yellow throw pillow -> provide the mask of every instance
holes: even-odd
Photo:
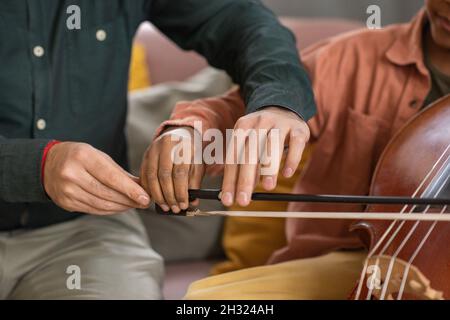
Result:
[[[130,65],[129,78],[129,82],[128,86],[130,91],[147,88],[151,85],[148,65],[146,55],[146,51],[144,46],[135,42],[132,49],[132,53]]]
[[[225,221],[222,243],[226,254],[227,260],[216,265],[211,272],[214,275],[252,267],[264,265],[274,251],[281,248],[286,245],[285,230],[285,219],[281,218],[256,218],[234,217],[227,217]],[[272,192],[281,193],[290,193],[299,177],[301,171],[308,159],[312,148],[309,145],[305,150],[302,161],[297,171],[293,177],[289,179],[284,178],[280,173],[277,188]],[[250,211],[286,211],[288,202],[276,202],[256,201],[246,208],[235,206],[229,210]],[[255,192],[264,191],[259,185]]]

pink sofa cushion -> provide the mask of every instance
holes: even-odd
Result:
[[[163,35],[154,27],[149,23],[143,23],[139,29],[135,39],[135,41],[139,43],[145,47],[148,54],[147,58],[152,84],[155,84],[172,81],[183,81],[197,72],[201,69],[207,66],[205,59],[193,52],[187,52],[180,49]],[[339,19],[309,19],[283,18],[282,22],[293,31],[297,38],[298,48],[301,50],[318,41],[335,35],[362,27],[362,24],[357,22]]]
[[[149,23],[143,23],[139,29],[134,41],[139,43],[145,47],[148,55],[147,60],[149,68],[149,72],[152,84],[156,84],[173,81],[182,81],[193,75],[200,70],[207,66],[206,60],[194,52],[186,52],[179,48],[162,34],[154,27]]]
[[[185,262],[166,265],[166,279],[164,283],[163,294],[165,299],[170,300],[177,300],[183,298],[190,284],[207,276],[210,270],[217,261],[198,261],[194,262]]]

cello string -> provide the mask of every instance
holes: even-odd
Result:
[[[391,259],[387,273],[386,277],[381,294],[380,299],[384,299],[389,285],[390,276],[397,256],[399,252],[399,249]],[[383,255],[396,238],[403,227],[407,221],[402,221],[394,233],[387,242],[381,251],[378,255]],[[446,163],[450,160],[450,154],[440,167],[443,168]],[[434,198],[439,194],[443,187],[443,185],[437,192]],[[426,213],[431,206],[427,206],[426,210],[422,214]],[[377,267],[380,261],[377,257],[376,262]],[[414,206],[409,213],[413,212],[416,206]],[[419,223],[417,220],[414,231]],[[450,147],[450,145],[444,152],[445,154]],[[439,159],[436,163],[442,162]],[[436,171],[433,168],[432,172]],[[408,235],[406,239],[409,239]],[[372,290],[369,291],[372,293]]]
[[[408,262],[407,266],[405,269],[397,299],[400,300],[402,296],[406,283],[406,281],[410,268],[412,265],[418,254],[419,254],[423,247],[427,239],[428,239],[438,222],[439,221],[434,221],[434,222],[430,227],[428,231],[422,240],[419,245],[413,253],[411,257]],[[444,180],[443,185],[440,189],[442,190],[442,189],[450,178],[450,176],[449,176]],[[440,213],[440,214],[444,214],[448,207],[449,206],[444,206],[444,207]],[[438,195],[439,193],[441,191],[438,191]]]
[[[355,296],[356,301],[361,296],[362,288],[367,271],[369,259],[373,256],[378,249],[394,227],[398,220],[394,220],[386,230],[382,236],[379,240],[374,246],[374,247],[369,253],[365,261]],[[423,187],[425,183],[429,178],[436,168],[438,164],[442,159],[450,148],[450,143],[443,153],[436,162],[419,185],[412,195],[412,197],[416,197],[419,192]],[[399,213],[403,214],[405,212],[408,206],[406,204]],[[373,289],[369,288],[370,293],[370,295],[372,290]],[[367,298],[368,299],[370,298],[369,293]],[[424,196],[424,192],[423,194],[420,196]],[[415,206],[410,212],[411,213]],[[378,264],[378,257],[377,262]]]
[[[355,297],[355,299],[359,299],[364,281],[367,271],[369,259],[373,256],[378,249],[394,227],[397,221],[393,221],[384,233],[380,239],[375,245],[373,249],[369,253],[366,259],[360,279]],[[445,155],[445,154],[450,148],[450,143],[444,152],[430,170],[413,194],[412,197],[416,197],[419,192],[423,187],[425,183],[429,178],[436,168],[438,164],[442,159]],[[369,291],[366,299],[369,299],[372,293],[373,288],[369,288]],[[402,214],[405,212],[408,206],[405,205],[400,212]],[[415,209],[415,205],[411,210],[410,213]],[[378,265],[379,259],[377,258],[376,264]],[[423,192],[421,196],[425,196]],[[450,158],[448,156],[447,160]]]
[[[398,256],[403,249],[407,243],[411,238],[415,231],[418,227],[421,222],[421,221],[417,220],[414,224],[400,244],[392,256],[391,255],[389,266],[386,275],[385,280],[381,294],[381,298],[384,299],[386,293],[389,286],[389,282],[392,274],[392,271]],[[443,184],[441,188],[437,191],[434,197],[438,197],[437,196],[442,190],[445,184]],[[426,214],[431,207],[432,206],[427,206],[423,212],[422,213],[422,214]]]
[[[406,283],[407,277],[409,273],[409,271],[415,259],[421,250],[427,240],[431,234],[438,222],[439,221],[435,221],[429,229],[427,233],[424,237],[419,245],[408,262],[403,275],[402,280],[397,298],[397,300],[401,300],[404,290]],[[441,214],[445,214],[443,213],[447,210],[447,206],[444,206],[443,210],[439,213]]]
[[[386,293],[389,286],[389,282],[393,268],[398,256],[403,248],[405,247],[407,243],[419,226],[422,221],[418,220],[414,224],[400,244],[393,255],[391,257],[382,292],[381,293],[381,297],[384,299]],[[390,245],[398,234],[400,230],[406,222],[404,220],[391,238],[392,241],[387,243]],[[447,181],[450,177],[446,177],[445,181],[439,188],[433,196],[435,199],[440,193],[444,187]],[[421,214],[426,214],[431,207],[429,204]],[[442,165],[442,169],[444,167],[448,159],[449,161],[450,156]],[[384,251],[380,253],[381,255]],[[385,249],[387,249],[385,245]]]
[[[394,232],[394,236],[391,236],[391,238],[384,246],[376,257],[375,264],[375,266],[379,266],[380,259],[379,258],[388,248],[392,240],[402,227],[404,225],[405,221],[401,221],[400,224]],[[373,290],[373,288],[369,288],[368,293],[366,298],[367,300],[371,297]],[[417,206],[413,206],[409,212],[406,214],[413,212],[416,207]],[[394,225],[399,221],[395,220],[391,225],[393,230]],[[405,211],[401,212],[402,213]]]
[[[385,279],[381,294],[379,299],[384,299],[388,288],[389,287],[391,274],[397,257],[400,251],[406,243],[406,241],[404,241],[391,258]],[[394,233],[387,242],[381,251],[378,255],[382,255],[386,252],[388,248],[393,242],[398,235],[400,231],[403,227],[407,221],[402,221]],[[419,221],[417,221],[414,226],[404,240],[408,240],[412,234],[419,224]],[[441,166],[442,169],[449,159],[450,155],[444,162]],[[430,206],[428,206],[422,214],[426,213],[429,210]],[[434,197],[436,197],[442,189],[445,184],[437,192]],[[376,262],[377,267],[380,261],[377,257]],[[410,212],[414,211],[415,207],[414,206]],[[371,295],[372,290],[368,291]]]

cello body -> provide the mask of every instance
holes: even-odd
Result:
[[[360,279],[351,297],[353,299],[450,299],[450,224],[445,222],[401,221],[359,221],[352,226],[352,231],[357,232],[369,251]],[[370,195],[377,196],[437,197],[450,198],[450,95],[431,105],[407,123],[395,136],[386,147],[377,165],[372,181]],[[367,207],[367,211],[371,212],[430,213],[450,214],[450,208],[426,206],[400,206],[372,205]]]

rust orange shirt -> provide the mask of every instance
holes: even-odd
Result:
[[[424,63],[423,50],[423,32],[427,17],[424,9],[409,23],[390,26],[380,30],[363,30],[349,33],[327,40],[305,50],[302,54],[304,64],[312,80],[318,111],[318,115],[308,122],[311,130],[311,142],[315,146],[309,162],[294,189],[295,193],[367,195],[369,191],[372,174],[382,151],[394,134],[413,116],[420,111],[431,88],[430,75]],[[288,246],[275,253],[270,260],[271,263],[320,255],[334,250],[356,248],[362,245],[356,235],[349,232],[350,221],[313,220],[288,219],[286,227]],[[245,109],[238,88],[222,97],[177,104],[171,119],[162,125],[191,125],[197,120],[203,121],[203,129],[216,128],[223,130],[233,127],[236,120],[243,115]],[[358,211],[364,209],[356,205],[328,205],[291,203],[289,211]]]

